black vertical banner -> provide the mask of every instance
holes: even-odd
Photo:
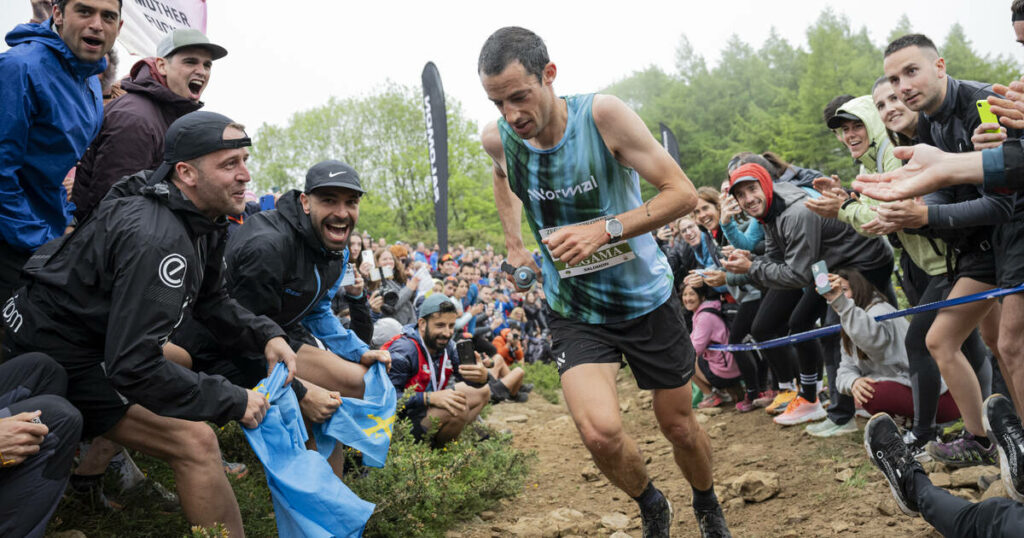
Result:
[[[672,131],[663,123],[659,123],[661,134],[662,143],[665,148],[678,164],[681,166],[678,143]]]
[[[448,161],[447,126],[445,100],[439,72],[433,62],[428,62],[422,71],[423,103],[428,143],[430,165],[435,212],[435,220],[438,236],[438,243],[441,254],[448,251],[447,239],[448,233],[447,215],[448,211],[448,180],[449,176]]]

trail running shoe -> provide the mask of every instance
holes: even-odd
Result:
[[[928,443],[925,449],[932,459],[948,466],[957,468],[981,465],[997,465],[997,443],[992,443],[988,450],[982,446],[975,437],[965,429],[959,437],[947,443],[933,441]]]
[[[744,413],[752,411],[758,408],[749,397],[739,401],[735,404],[735,408],[737,412]]]
[[[642,534],[643,538],[668,538],[670,535],[670,530],[672,519],[672,508],[670,503],[667,498],[662,495],[661,501],[651,508],[647,510],[641,510],[642,528]]]
[[[752,402],[755,407],[766,407],[771,404],[779,393],[773,390],[768,390],[760,393]]]
[[[706,395],[698,405],[698,409],[705,409],[710,408],[717,407],[721,406],[724,402],[723,398],[718,394],[714,392]]]
[[[792,390],[783,390],[778,392],[773,400],[766,408],[766,412],[773,415],[780,414],[784,412],[789,404],[797,397],[797,392]]]
[[[240,479],[248,475],[248,468],[244,463],[238,462],[228,462],[222,455],[222,465],[226,474],[229,478]]]
[[[702,510],[693,509],[701,532],[701,538],[731,538],[731,534],[729,531],[723,514],[720,505],[716,505],[714,509]]]
[[[818,401],[810,402],[800,396],[798,396],[790,402],[783,414],[777,416],[773,419],[776,424],[788,426],[825,419],[828,414]]]
[[[70,481],[66,487],[64,495],[64,499],[69,502],[83,507],[87,510],[93,512],[120,511],[124,509],[124,505],[112,500],[105,495],[103,490],[102,479],[98,479],[87,483],[81,483],[77,485],[73,485]]]
[[[1001,475],[1006,491],[1013,499],[1019,502],[1024,502],[1024,447],[1024,432],[1020,419],[1017,415],[1013,403],[1007,398],[999,394],[993,394],[984,402],[983,411],[983,423],[988,437],[997,448],[999,455]]]
[[[878,412],[866,425],[864,436],[864,444],[870,458],[886,478],[897,504],[906,515],[918,516],[917,500],[909,492],[915,470],[924,470],[904,443],[898,427],[888,414]]]
[[[838,425],[827,418],[823,421],[809,425],[804,429],[810,436],[825,438],[852,433],[856,433],[858,430],[855,420],[850,420],[842,425]]]

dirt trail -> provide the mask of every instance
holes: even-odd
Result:
[[[712,437],[717,492],[726,507],[725,514],[735,537],[797,537],[841,535],[933,537],[938,535],[922,520],[900,514],[881,475],[872,467],[865,454],[861,434],[823,440],[807,437],[799,427],[781,429],[761,410],[741,415],[729,406],[719,415],[709,416],[703,425]],[[498,428],[512,431],[516,447],[537,452],[538,457],[523,493],[453,531],[448,536],[487,537],[520,536],[593,536],[640,537],[640,518],[634,502],[603,478],[591,461],[563,404],[553,405],[536,395],[528,403],[496,405],[486,421]],[[675,509],[673,536],[699,536],[690,505],[690,488],[673,461],[669,443],[659,434],[650,405],[650,394],[638,390],[632,378],[623,373],[619,378],[620,403],[627,432],[637,441],[654,482],[668,495]],[[726,486],[748,470],[778,473],[781,491],[766,501],[753,503],[730,499]],[[857,418],[862,433],[866,421]]]

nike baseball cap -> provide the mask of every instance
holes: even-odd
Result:
[[[307,173],[304,192],[309,193],[316,189],[326,187],[341,187],[355,191],[361,194],[365,193],[361,186],[357,173],[350,165],[337,160],[325,160],[311,167]]]
[[[251,146],[251,139],[247,136],[235,139],[224,139],[224,132],[227,127],[236,122],[225,116],[211,111],[194,111],[178,118],[168,128],[165,138],[164,162],[157,168],[150,180],[154,184],[168,177],[176,163],[191,160],[224,149],[233,149]]]
[[[205,34],[198,30],[190,28],[178,28],[168,33],[159,43],[157,47],[157,57],[166,58],[172,55],[179,50],[186,47],[197,47],[205,49],[210,53],[213,60],[217,60],[227,55],[226,49],[218,45],[211,43]]]

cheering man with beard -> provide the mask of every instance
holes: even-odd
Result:
[[[225,256],[227,288],[231,296],[249,310],[274,320],[286,331],[292,348],[297,352],[297,362],[302,382],[294,385],[304,416],[314,422],[324,422],[341,404],[339,396],[361,397],[364,391],[363,380],[367,367],[379,361],[390,365],[390,354],[386,351],[372,350],[351,331],[344,328],[330,310],[331,291],[343,276],[348,258],[348,239],[358,220],[359,202],[364,192],[356,172],[351,166],[336,160],[326,160],[313,166],[307,173],[304,192],[293,190],[281,196],[275,209],[253,215],[230,236]],[[194,370],[221,374],[244,386],[253,386],[264,374],[266,368],[262,355],[243,356],[221,344],[218,337],[194,323],[175,342],[190,352]]]

